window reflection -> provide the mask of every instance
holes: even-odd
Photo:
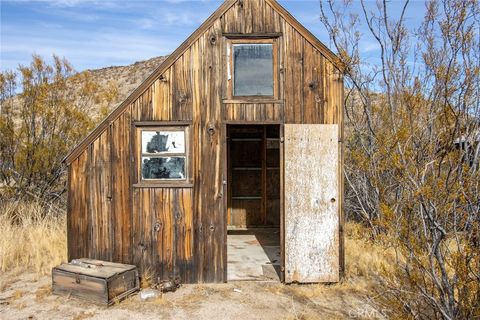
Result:
[[[185,179],[185,157],[142,157],[142,175],[144,179]]]
[[[273,87],[273,48],[272,44],[233,44],[234,94],[234,96],[252,96],[256,95],[261,96],[273,96],[274,92]]]

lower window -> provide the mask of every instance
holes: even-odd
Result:
[[[167,180],[169,181],[174,180],[187,181],[188,177],[188,150],[187,143],[188,127],[168,126],[160,126],[158,127],[137,127],[138,140],[139,144],[139,163],[139,180],[147,182],[157,182]]]
[[[186,178],[185,169],[185,157],[142,157],[142,179],[180,179],[184,180]]]

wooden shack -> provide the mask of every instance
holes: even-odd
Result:
[[[280,281],[306,283],[339,281],[343,268],[342,206],[343,200],[343,85],[342,66],[338,58],[275,0],[227,0],[122,103],[64,158],[68,168],[68,257],[97,259],[137,265],[141,273],[153,272],[158,280],[177,278],[184,283],[228,281],[230,271],[256,260],[248,258],[249,245],[261,245],[278,272]],[[254,236],[251,240],[241,242],[244,235]],[[255,230],[262,230],[265,239],[255,234]],[[230,245],[229,240],[240,241],[241,245]],[[242,246],[245,251],[234,252]]]

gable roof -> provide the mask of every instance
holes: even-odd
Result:
[[[242,0],[225,0],[219,8],[197,29],[171,54],[158,67],[121,103],[94,129],[81,141],[80,141],[62,161],[69,164],[75,160],[95,139],[99,137],[110,124],[121,115],[126,108],[133,102],[162,74],[170,67],[174,64],[177,59],[203,34],[212,26],[215,21],[223,15],[236,3]],[[343,64],[337,55],[336,55],[299,22],[283,7],[275,0],[260,0],[265,2],[270,6],[308,41],[311,45],[320,51],[334,66],[343,71]]]

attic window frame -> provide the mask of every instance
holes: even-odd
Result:
[[[233,38],[227,38],[226,45],[227,45],[226,54],[227,74],[225,75],[227,82],[227,99],[232,100],[239,100],[243,101],[247,100],[255,101],[259,101],[263,100],[267,101],[279,99],[279,73],[278,50],[278,38],[259,38],[247,37],[243,38],[235,37]],[[239,44],[247,45],[264,44],[272,44],[272,64],[273,72],[272,76],[273,88],[273,95],[234,95],[234,76],[235,74],[233,56],[233,46]]]
[[[138,122],[134,123],[135,131],[135,162],[136,182],[132,187],[158,187],[162,188],[169,187],[177,187],[184,188],[193,187],[191,167],[191,145],[190,141],[191,137],[191,122],[167,122],[169,123],[163,122]],[[159,153],[152,156],[157,158],[166,157],[185,157],[185,166],[184,170],[185,174],[185,178],[177,178],[173,179],[163,178],[143,178],[143,161],[143,157],[151,156],[151,154],[143,153],[142,146],[142,133],[145,131],[184,131],[184,152],[180,153]]]

